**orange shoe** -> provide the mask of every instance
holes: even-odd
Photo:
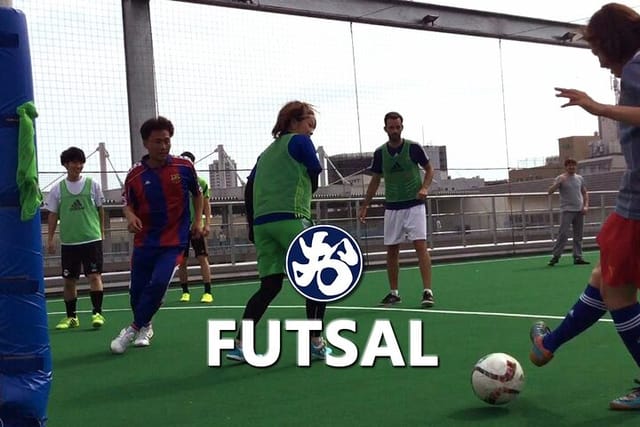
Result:
[[[553,357],[553,353],[545,348],[543,342],[544,337],[551,332],[550,328],[542,321],[538,321],[530,328],[530,338],[533,345],[531,349],[529,357],[532,363],[540,367],[548,363]]]

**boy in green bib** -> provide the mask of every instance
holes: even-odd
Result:
[[[101,275],[103,266],[103,253],[102,244],[104,225],[103,193],[99,184],[90,178],[81,175],[86,160],[84,152],[75,146],[62,152],[60,159],[67,172],[66,178],[52,188],[45,203],[45,208],[49,211],[48,220],[48,236],[47,247],[50,254],[55,254],[55,233],[59,220],[60,228],[59,237],[61,245],[62,276],[64,280],[64,289],[63,293],[66,311],[66,315],[55,328],[63,330],[80,327],[80,323],[77,314],[77,292],[76,285],[82,269],[90,284],[90,296],[93,307],[91,322],[94,328],[99,328],[104,324],[105,320],[102,314],[103,286]]]

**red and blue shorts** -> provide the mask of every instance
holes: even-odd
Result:
[[[606,220],[596,238],[600,249],[600,263],[603,282],[608,286],[617,287],[634,283],[636,287],[640,288],[640,221],[631,219],[625,218],[616,213],[612,213]]]

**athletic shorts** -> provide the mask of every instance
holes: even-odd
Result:
[[[611,213],[606,220],[597,236],[597,240],[600,250],[600,262],[602,277],[604,284],[615,287],[634,283],[636,287],[640,288],[640,248],[640,221],[625,218],[616,213]]]
[[[62,277],[69,279],[77,279],[80,277],[81,267],[86,277],[90,274],[102,273],[103,265],[103,257],[102,240],[76,245],[61,245]]]
[[[197,238],[190,238],[190,246],[188,244],[186,247],[183,254],[184,258],[188,258],[189,254],[189,247],[191,246],[193,248],[194,252],[196,258],[202,256],[208,256],[207,247],[204,237]]]
[[[254,239],[257,255],[258,272],[260,278],[276,274],[280,274],[285,272],[286,254],[290,244],[297,235],[303,230],[313,225],[312,221],[304,218],[299,219],[291,219],[272,222],[258,225],[254,225]]]
[[[386,246],[399,244],[406,241],[426,240],[427,235],[426,216],[426,208],[425,204],[420,204],[407,209],[395,210],[385,210],[384,217],[384,244]]]

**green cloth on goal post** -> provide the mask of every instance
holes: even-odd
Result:
[[[38,116],[34,103],[30,101],[17,107],[17,114],[19,118],[18,149],[18,163],[16,177],[16,182],[20,193],[21,217],[21,221],[27,221],[33,218],[40,208],[42,201],[42,194],[39,188],[38,180],[36,156],[34,119]]]

